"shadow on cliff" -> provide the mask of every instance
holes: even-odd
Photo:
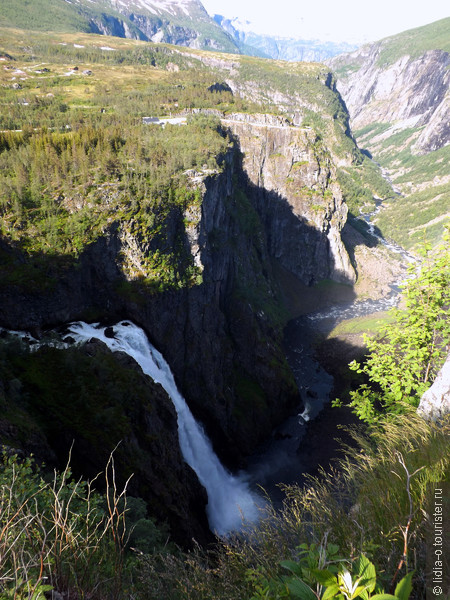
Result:
[[[68,254],[45,253],[41,252],[26,253],[20,246],[4,239],[0,239],[0,326],[12,329],[23,329],[39,334],[43,329],[56,326],[71,320],[82,319],[91,320],[119,317],[121,310],[115,304],[113,299],[117,282],[124,279],[115,259],[120,247],[113,230],[106,236],[90,244],[78,258]]]
[[[265,187],[262,172],[260,175],[261,185],[255,185],[249,178],[243,164],[243,154],[240,148],[238,137],[231,137],[238,151],[235,155],[235,170],[238,175],[238,185],[247,195],[257,212],[262,223],[269,255],[307,286],[311,286],[323,280],[330,279],[346,284],[350,283],[347,275],[336,267],[332,249],[327,235],[331,226],[324,213],[323,229],[319,229],[305,217],[294,212],[294,208],[283,194]]]
[[[304,218],[295,214],[287,199],[278,193],[253,184],[244,170],[242,153],[236,145],[230,176],[233,180],[229,195],[225,187],[219,196],[203,202],[201,226],[210,228],[203,231],[205,266],[202,283],[186,288],[171,289],[159,294],[144,282],[127,282],[118,261],[122,247],[117,224],[113,225],[105,236],[90,244],[78,258],[39,254],[29,257],[6,241],[1,243],[0,325],[13,329],[40,330],[78,319],[111,323],[123,318],[131,319],[145,329],[151,341],[163,354],[171,367],[178,385],[195,416],[202,421],[218,455],[229,466],[239,465],[274,428],[299,408],[300,396],[282,349],[282,323],[287,318],[273,266],[274,259],[307,288],[333,275],[330,244],[325,231],[320,231]],[[191,248],[181,211],[171,216],[177,229],[177,238],[185,249]],[[219,189],[227,176],[226,172],[210,182]],[[218,212],[223,214],[217,225],[214,219]],[[211,220],[204,217],[207,210],[211,211]]]
[[[236,139],[231,168],[233,183],[229,196],[224,188],[215,203],[223,203],[223,220],[218,225],[205,217],[206,201],[202,207],[202,221],[212,223],[210,229],[203,231],[205,266],[202,283],[187,288],[171,289],[159,294],[144,282],[127,282],[119,266],[121,247],[117,224],[112,226],[105,236],[90,244],[77,259],[66,256],[35,254],[31,259],[5,242],[2,246],[6,265],[0,285],[0,324],[10,328],[21,328],[36,331],[78,319],[111,323],[122,318],[129,318],[145,329],[151,341],[163,354],[170,364],[180,389],[185,396],[195,416],[203,422],[218,454],[228,465],[236,465],[298,405],[298,392],[293,389],[291,376],[280,347],[283,297],[273,267],[273,259],[301,282],[307,291],[313,283],[330,277],[332,270],[330,248],[326,233],[316,229],[304,218],[295,214],[287,199],[275,192],[253,184],[243,168],[243,157]],[[183,214],[179,210],[170,214],[168,227],[187,252],[190,243],[183,221]],[[227,174],[211,179],[211,185],[220,186]],[[212,205],[209,209],[214,215],[222,209]],[[326,296],[325,286],[319,295]]]

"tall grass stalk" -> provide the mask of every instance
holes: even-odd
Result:
[[[31,459],[20,460],[15,456],[4,456],[0,471],[0,598],[11,597],[18,600],[43,598],[43,592],[51,590],[65,594],[70,598],[115,599],[121,597],[124,547],[126,543],[125,515],[126,507],[126,485],[121,492],[116,487],[113,456],[109,459],[105,473],[105,482],[108,490],[105,508],[105,498],[94,490],[94,481],[72,480],[69,462],[61,474],[55,473],[47,483]]]

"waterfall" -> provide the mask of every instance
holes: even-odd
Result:
[[[77,341],[84,342],[94,338],[101,340],[113,351],[123,351],[133,358],[141,367],[144,373],[148,375],[156,382],[161,384],[172,400],[177,413],[179,442],[182,454],[186,462],[192,467],[207,492],[208,497],[207,514],[211,530],[219,535],[226,535],[228,532],[242,528],[243,522],[257,521],[262,503],[261,499],[250,491],[248,485],[243,478],[231,474],[225,469],[214,452],[210,441],[199,424],[195,420],[184,399],[178,391],[169,366],[161,354],[149,342],[143,330],[128,321],[123,321],[113,326],[114,337],[105,334],[106,327],[101,327],[97,324],[90,325],[83,322],[71,323],[69,330]]]

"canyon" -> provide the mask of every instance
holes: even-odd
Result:
[[[139,326],[169,364],[177,386],[225,467],[235,471],[246,467],[251,456],[287,418],[305,413],[305,398],[286,355],[284,327],[291,317],[307,313],[306,304],[319,308],[322,285],[335,288],[352,300],[358,293],[382,295],[387,287],[383,265],[389,265],[392,280],[398,276],[398,267],[349,216],[348,193],[340,174],[358,174],[372,199],[382,177],[365,181],[365,159],[350,132],[348,111],[337,90],[335,76],[323,65],[280,63],[227,54],[108,38],[111,50],[103,50],[101,37],[84,35],[75,38],[57,37],[51,46],[37,36],[35,43],[52,72],[55,91],[42,95],[43,73],[31,75],[20,43],[11,42],[7,61],[23,60],[22,87],[15,87],[13,66],[7,63],[2,75],[14,118],[32,120],[35,105],[51,114],[50,128],[2,131],[2,159],[5,163],[2,193],[9,195],[3,206],[0,246],[0,324],[4,329],[1,396],[0,441],[11,452],[30,453],[51,467],[63,467],[70,447],[76,476],[92,477],[101,469],[110,451],[116,451],[117,479],[123,485],[131,474],[130,493],[148,502],[149,513],[161,522],[168,521],[173,540],[190,547],[193,538],[206,545],[211,539],[205,515],[206,495],[194,472],[182,459],[177,439],[177,418],[166,393],[123,354],[109,351],[105,344],[94,340],[81,347],[39,346],[56,330],[70,337],[67,325],[75,320],[102,324],[107,339],[114,339],[114,325],[125,320]],[[221,150],[198,163],[177,161],[164,152],[187,130],[200,146],[207,133]],[[59,182],[42,183],[38,176],[41,147]],[[28,331],[35,338],[19,348],[8,338],[7,330]],[[80,165],[68,187],[59,173],[63,161]],[[187,121],[186,128],[167,123],[162,131],[155,116],[167,119],[174,115]],[[48,242],[55,232],[67,241],[62,250]],[[31,174],[20,153],[33,152]],[[80,65],[68,75],[67,55]],[[162,171],[170,159],[176,167],[168,174]],[[17,160],[11,168],[6,158],[17,151]],[[180,145],[173,155],[195,151]],[[382,275],[369,277],[374,262]],[[128,150],[127,137],[140,140]],[[152,185],[161,178],[167,187]],[[91,75],[80,78],[89,65]],[[79,244],[71,252],[72,237]],[[106,157],[101,165],[99,146]]]
[[[301,399],[283,348],[283,328],[285,321],[279,289],[271,261],[276,260],[303,284],[310,285],[325,278],[349,284],[355,281],[355,273],[339,234],[346,221],[346,211],[330,156],[311,130],[291,126],[268,115],[234,115],[228,120],[234,142],[223,161],[220,174],[191,175],[193,185],[201,194],[201,204],[170,212],[165,222],[167,240],[175,240],[181,227],[186,250],[202,273],[202,283],[187,289],[150,294],[136,282],[128,282],[129,292],[123,292],[124,262],[145,270],[145,258],[150,250],[147,237],[134,233],[131,222],[115,222],[100,238],[85,249],[76,264],[60,270],[50,262],[46,276],[50,284],[33,290],[30,284],[0,287],[0,318],[3,328],[30,331],[39,339],[50,329],[80,318],[110,323],[122,318],[130,319],[144,330],[169,363],[176,380],[196,418],[203,424],[218,455],[229,469],[244,466],[247,458],[284,418],[299,410]],[[200,517],[203,501],[189,469],[175,486],[169,485],[171,496],[180,499],[161,508],[160,470],[174,474],[180,470],[180,458],[173,450],[176,428],[173,416],[164,418],[164,437],[157,436],[162,450],[145,441],[154,429],[136,428],[135,416],[115,402],[115,407],[133,430],[119,446],[117,463],[119,482],[132,467],[134,471],[130,492],[148,499],[157,518],[168,518],[176,539],[183,544],[189,539],[205,540],[205,524]],[[100,465],[104,452],[92,456],[85,441],[84,420],[61,440],[56,440],[44,419],[35,415],[18,426],[10,426],[6,414],[1,423],[2,443],[15,448],[20,437],[22,451],[30,451],[50,464],[59,463],[71,434],[78,440],[72,450],[74,467],[89,476]],[[19,268],[29,259],[4,238],[0,246],[12,269]],[[167,401],[154,393],[152,403],[158,412],[167,411]],[[138,450],[149,461],[145,469],[129,457]],[[107,439],[111,450],[120,440],[113,428]],[[59,423],[62,409],[52,416]],[[53,377],[46,368],[41,377]],[[92,345],[82,352],[92,353]]]
[[[434,246],[441,238],[449,216],[450,188],[448,168],[450,141],[450,81],[448,69],[450,62],[448,35],[450,23],[449,18],[363,46],[353,53],[337,56],[326,63],[333,68],[338,81],[337,85],[351,116],[351,126],[358,143],[384,170],[398,195],[394,202],[387,202],[377,218],[377,224],[385,234],[409,249],[416,249],[425,236]]]

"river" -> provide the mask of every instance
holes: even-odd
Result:
[[[303,483],[306,474],[316,469],[322,456],[325,461],[335,453],[340,444],[336,442],[338,413],[331,414],[334,410],[329,406],[334,386],[334,379],[315,358],[312,344],[318,333],[322,335],[328,334],[336,325],[345,320],[369,315],[388,310],[398,304],[403,277],[391,285],[389,294],[379,299],[339,303],[327,309],[311,313],[292,320],[286,326],[284,334],[285,353],[297,383],[303,401],[297,412],[274,431],[270,439],[266,441],[250,459],[248,470],[252,482],[262,486],[277,506],[281,503],[284,495],[278,484],[288,484]],[[407,265],[416,262],[416,258],[399,246],[384,239],[376,229],[372,222],[373,217],[382,209],[381,200],[376,200],[375,210],[369,213],[361,213],[361,217],[368,225],[368,233],[389,250],[398,255],[406,269]],[[314,428],[319,441],[312,453],[309,448],[308,440]],[[321,414],[320,424],[313,422]],[[323,408],[328,414],[322,415]],[[321,456],[311,456],[315,453]]]

